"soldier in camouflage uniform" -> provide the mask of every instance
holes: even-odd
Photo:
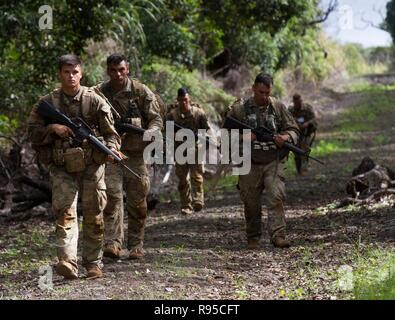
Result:
[[[186,215],[191,214],[193,209],[196,212],[202,210],[204,203],[203,176],[205,166],[197,161],[197,148],[202,147],[199,143],[196,143],[196,158],[195,164],[180,164],[176,163],[176,174],[179,180],[178,189],[180,195],[181,209],[181,214]],[[167,121],[173,121],[183,127],[191,130],[197,134],[199,129],[210,129],[206,115],[202,108],[191,101],[189,94],[186,88],[179,88],[177,96],[177,106],[171,109],[167,116]],[[176,147],[182,143],[183,142],[178,142]],[[190,179],[187,178],[189,173]]]
[[[128,239],[129,259],[138,259],[143,257],[144,253],[143,248],[144,232],[147,215],[147,197],[150,187],[150,180],[147,166],[144,162],[143,155],[144,148],[150,142],[144,142],[141,133],[125,133],[122,137],[121,151],[129,158],[125,161],[129,167],[140,175],[141,180],[127,171],[123,171],[121,167],[115,164],[108,164],[106,168],[106,179],[108,203],[104,211],[105,229],[105,242],[104,255],[113,258],[119,258],[124,240],[123,225],[123,184],[125,184],[126,192],[126,210],[128,214]],[[107,58],[107,72],[110,80],[95,86],[109,101],[112,106],[120,116],[119,120],[150,131],[161,130],[163,125],[158,102],[153,92],[145,85],[136,80],[128,77],[129,72],[127,59],[124,55],[114,54]]]
[[[317,124],[315,115],[312,106],[308,104],[303,102],[301,95],[297,93],[293,95],[293,104],[289,108],[290,113],[292,114],[299,127],[300,133],[299,143],[298,146],[305,151],[310,151],[310,148],[314,140],[315,134],[317,128]],[[307,174],[308,162],[309,158],[306,156],[295,155],[295,160],[297,171],[299,175],[304,176]]]
[[[72,139],[73,133],[71,129],[59,124],[52,124],[38,114],[36,104],[33,108],[28,121],[28,134],[33,146],[38,152],[39,161],[48,165],[52,187],[52,206],[57,218],[56,231],[58,264],[56,266],[57,273],[68,279],[78,279],[77,254],[77,246],[79,229],[77,215],[78,194],[81,193],[83,220],[83,265],[87,268],[87,278],[95,278],[102,277],[102,250],[104,230],[103,211],[106,204],[106,199],[104,177],[104,164],[108,159],[106,155],[93,148],[89,143],[83,142],[80,146],[75,146]],[[59,58],[59,77],[62,87],[41,98],[47,101],[70,118],[80,117],[92,128],[96,136],[115,152],[119,149],[120,139],[114,127],[114,122],[110,107],[105,101],[91,90],[80,85],[82,74],[80,59],[74,55],[66,55]]]
[[[283,167],[287,153],[282,147],[285,141],[297,143],[299,134],[298,127],[292,116],[280,101],[271,96],[273,81],[271,76],[266,74],[259,74],[256,78],[252,88],[254,95],[247,99],[240,99],[232,104],[227,114],[255,128],[263,125],[275,132],[275,142],[259,142],[253,133],[242,138],[252,140],[251,151],[251,169],[249,174],[239,176],[239,186],[241,198],[244,204],[248,245],[251,250],[259,247],[259,240],[262,233],[261,222],[262,210],[261,197],[262,191],[266,189],[266,203],[268,211],[268,231],[273,245],[277,247],[287,247],[291,244],[286,238],[285,212],[284,211],[285,189]]]

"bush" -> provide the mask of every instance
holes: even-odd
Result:
[[[198,71],[188,71],[185,67],[177,65],[172,65],[167,61],[162,59],[156,61],[149,65],[144,66],[142,69],[143,74],[142,79],[150,88],[159,92],[166,103],[171,103],[175,101],[177,91],[179,87],[187,87],[189,90],[193,100],[201,105],[212,121],[220,121],[220,116],[225,110],[225,108],[233,102],[234,98],[220,89],[214,86],[213,82],[208,80],[203,80]]]

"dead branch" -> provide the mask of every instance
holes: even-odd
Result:
[[[307,26],[311,26],[325,22],[328,18],[330,14],[334,11],[335,11],[338,6],[338,0],[331,0],[326,11],[324,12],[316,19],[306,23],[305,25]]]

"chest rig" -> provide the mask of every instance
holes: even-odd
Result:
[[[274,133],[278,133],[279,129],[279,124],[277,121],[277,117],[275,113],[274,108],[271,101],[267,107],[257,107],[252,104],[250,100],[246,100],[244,104],[244,109],[245,113],[246,121],[248,125],[254,128],[265,127]],[[252,142],[253,146],[253,150],[267,151],[276,149],[275,143],[271,142],[261,142],[256,140]]]
[[[198,125],[197,123],[198,119],[196,119],[196,109],[194,108],[198,108],[194,105],[191,105],[191,109],[187,113],[183,113],[177,108],[175,112],[176,117],[175,118],[175,122],[184,127],[190,129],[195,133],[199,132],[198,131]]]
[[[116,110],[121,116],[121,122],[131,124],[138,127],[142,128],[146,128],[146,118],[142,109],[139,105],[140,104],[138,92],[138,83],[130,79],[131,83],[131,91],[124,91],[114,94],[111,89],[109,82],[104,85],[103,92],[113,106]]]

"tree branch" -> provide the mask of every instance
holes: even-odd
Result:
[[[326,11],[320,16],[316,19],[305,24],[307,26],[311,26],[325,22],[328,18],[331,13],[338,7],[338,0],[331,0]]]

